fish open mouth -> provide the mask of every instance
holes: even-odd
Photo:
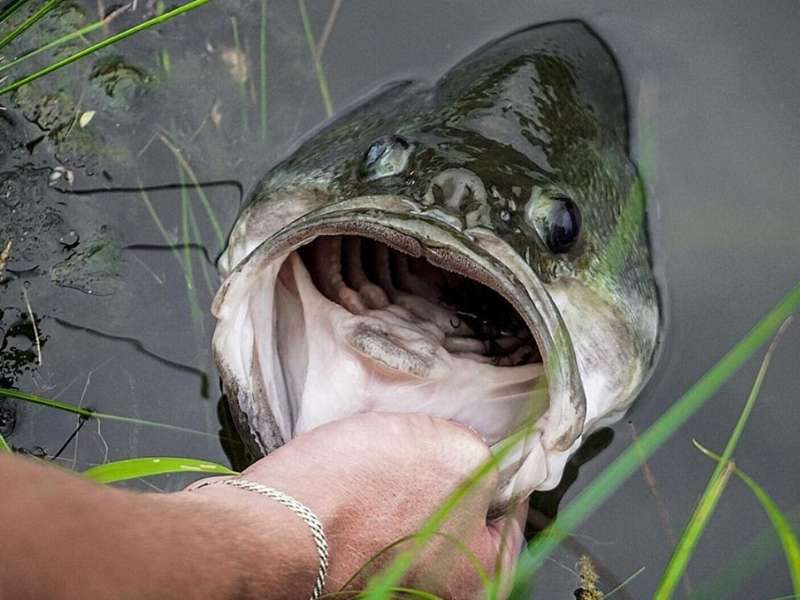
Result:
[[[492,447],[526,425],[536,424],[535,431],[501,464],[501,477],[506,483],[497,503],[504,504],[538,486],[557,483],[561,468],[548,462],[564,461],[583,428],[582,390],[567,335],[547,294],[496,258],[498,238],[468,238],[452,228],[419,216],[409,219],[403,214],[354,211],[352,205],[335,212],[321,211],[277,233],[247,254],[227,279],[215,300],[214,311],[219,320],[214,345],[223,377],[245,432],[255,439],[258,452],[266,452],[309,429],[346,416],[366,411],[419,412],[459,422],[477,432]],[[516,491],[512,481],[524,472],[525,485]]]
[[[531,394],[544,371],[536,342],[521,317],[501,296],[491,289],[464,276],[431,264],[423,257],[413,257],[373,239],[350,235],[322,235],[288,256],[280,270],[276,287],[277,355],[282,358],[282,372],[291,374],[287,392],[294,401],[294,434],[329,420],[348,402],[356,412],[371,410],[423,412],[459,421],[479,432],[490,445],[503,438],[531,404]]]
[[[429,344],[440,346],[453,357],[501,367],[512,367],[541,363],[541,356],[533,336],[522,318],[506,300],[492,289],[457,273],[435,266],[422,257],[412,257],[375,240],[358,236],[321,236],[299,250],[299,254],[317,292],[349,313],[376,320],[376,333],[389,345],[403,345],[401,332],[392,330],[397,327],[409,330]],[[427,373],[423,352],[408,364],[418,377]],[[286,271],[293,267],[285,265],[280,275],[287,280],[291,277]]]

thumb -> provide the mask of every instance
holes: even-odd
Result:
[[[525,540],[524,533],[529,507],[528,499],[524,499],[513,511],[509,511],[506,515],[488,524],[489,535],[496,550],[496,567],[494,575],[498,598],[507,598],[510,593],[513,580],[514,570]]]

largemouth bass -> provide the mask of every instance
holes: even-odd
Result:
[[[212,308],[218,320],[213,346],[225,390],[241,433],[257,456],[320,424],[366,410],[422,412],[464,423],[494,447],[527,424],[536,423],[524,442],[502,461],[497,509],[558,484],[568,457],[592,431],[621,417],[649,375],[659,332],[659,302],[651,267],[642,185],[629,155],[626,96],[619,70],[609,49],[585,24],[569,20],[529,28],[489,44],[457,64],[434,85],[411,81],[392,84],[305,140],[259,183],[235,224],[219,266],[225,279]]]

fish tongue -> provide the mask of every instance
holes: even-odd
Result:
[[[362,305],[357,313],[330,300],[315,285],[300,258],[294,253],[290,258],[294,281],[303,306],[306,334],[310,346],[334,344],[337,349],[332,356],[339,357],[342,351],[348,350],[375,363],[374,367],[389,371],[396,376],[406,376],[422,378],[445,375],[446,368],[437,355],[441,354],[444,334],[434,323],[401,306],[391,305],[383,309],[368,309]]]
[[[402,309],[368,311],[368,314],[356,315],[320,293],[298,253],[292,253],[284,265],[279,280],[284,306],[291,304],[292,310],[284,309],[283,313],[296,315],[293,323],[278,323],[278,329],[285,331],[278,352],[287,355],[305,339],[305,355],[302,360],[296,357],[296,364],[284,365],[284,372],[290,373],[290,396],[295,419],[293,431],[294,436],[318,425],[350,415],[373,410],[420,411],[421,397],[432,395],[422,389],[430,377],[443,378],[448,365],[436,355],[442,351],[434,334],[416,326],[409,312]],[[409,388],[413,390],[409,395],[401,391]],[[279,311],[278,320],[284,318]]]

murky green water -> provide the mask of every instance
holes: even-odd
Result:
[[[213,265],[245,191],[326,114],[296,1],[268,1],[266,13],[266,96],[261,95],[261,2],[217,3],[61,72],[19,96],[0,117],[0,245],[12,238],[12,253],[0,290],[0,383],[97,410],[190,428],[199,433],[177,433],[149,426],[90,421],[70,440],[78,424],[73,416],[53,409],[0,401],[0,430],[16,448],[58,456],[58,462],[80,469],[109,460],[148,455],[180,455],[227,462],[235,445],[220,441],[220,393],[209,351],[213,322],[207,309],[218,281]],[[387,2],[307,0],[315,39],[325,38],[320,57],[334,109],[345,107],[387,81],[411,76],[434,78],[472,49],[523,25],[563,18],[585,18],[607,41],[622,63],[633,111],[634,145],[648,183],[657,271],[666,285],[667,331],[657,374],[628,417],[599,440],[609,446],[581,469],[562,501],[567,502],[725,352],[800,278],[800,115],[797,64],[800,6],[794,1],[759,3],[549,2]],[[641,598],[649,595],[712,468],[691,446],[692,437],[721,450],[759,366],[754,361],[604,506],[557,552],[539,576],[540,598],[569,598],[579,583],[573,569],[580,553],[590,554],[599,566],[605,591],[644,569],[612,598]],[[783,560],[760,507],[743,486],[732,481],[688,571],[693,597],[771,598],[791,592]],[[797,395],[800,330],[796,324],[786,334],[736,456],[737,463],[765,486],[780,506],[800,521],[800,487]],[[96,3],[85,1],[85,16],[75,9],[39,26],[37,35],[57,35],[75,21],[96,19]],[[136,484],[174,490],[188,481],[177,476]],[[38,325],[41,365],[25,297]],[[333,6],[339,6],[333,25],[326,27]],[[136,19],[150,9],[140,0]],[[211,185],[180,189],[196,180]],[[735,586],[726,597],[725,577]]]

